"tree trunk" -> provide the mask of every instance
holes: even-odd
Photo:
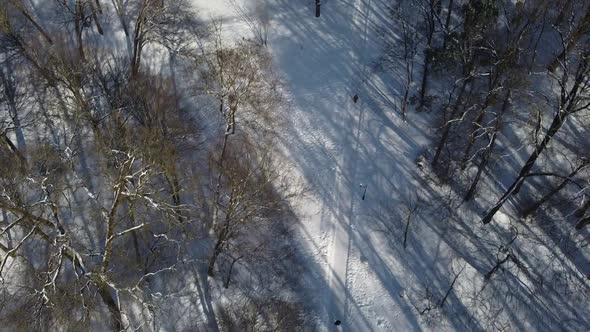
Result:
[[[0,69],[0,80],[3,85],[3,93],[7,103],[9,115],[13,122],[16,139],[16,144],[20,153],[26,149],[26,142],[20,120],[19,113],[17,106],[17,83],[15,82],[14,69],[10,60],[6,59],[3,64],[7,72],[5,74],[3,69]],[[19,158],[24,159],[23,155],[19,153]],[[12,143],[7,141],[7,144]]]
[[[131,76],[134,77],[139,73],[139,68],[141,59],[141,55],[143,44],[143,34],[142,21],[143,19],[141,14],[136,22],[136,26],[134,34],[133,45],[133,53],[131,63]]]
[[[590,216],[587,217],[582,219],[578,221],[575,227],[578,230],[582,229],[584,227],[589,224],[590,224]]]
[[[552,72],[556,70],[561,61],[564,61],[566,57],[579,40],[590,28],[590,7],[588,7],[585,14],[577,28],[575,29],[565,42],[564,48],[561,52],[553,61],[547,68]]]
[[[532,205],[523,212],[523,216],[526,217],[533,213],[534,212],[539,208],[553,196],[559,192],[560,190],[564,188],[569,181],[569,179],[564,179],[559,185],[549,192],[538,201]]]
[[[559,185],[545,195],[538,201],[532,205],[523,212],[523,216],[528,216],[539,208],[553,196],[563,189],[579,171],[589,164],[585,162],[579,166],[570,173],[567,178],[563,179]]]
[[[131,232],[136,259],[138,266],[142,265],[142,260],[139,243],[139,239],[137,235],[137,230],[135,230]],[[127,199],[128,208],[128,212],[130,223],[130,228],[136,226],[135,211],[135,207],[134,202],[135,201]]]
[[[235,263],[242,257],[240,256],[232,259],[232,262],[229,269],[226,279],[224,283],[224,288],[229,288],[230,280],[231,282],[231,277]]]
[[[576,111],[576,106],[579,100],[580,89],[586,89],[584,83],[588,74],[588,58],[590,51],[586,51],[581,56],[580,62],[577,66],[575,80],[573,85],[568,91],[564,91],[565,87],[562,87],[561,98],[558,112],[556,114],[550,127],[546,133],[544,138],[541,143],[536,146],[535,150],[531,155],[522,169],[514,183],[504,196],[507,196],[513,193],[517,194],[520,190],[528,174],[534,165],[539,156],[545,149],[554,136],[561,128],[569,116]],[[492,210],[498,211],[499,207],[495,207]],[[568,79],[561,83],[566,84]]]
[[[321,4],[321,0],[316,0],[315,3],[315,18],[320,17],[320,10]]]
[[[53,44],[53,41],[45,31],[28,12],[23,6],[23,5],[18,3],[14,0],[10,0],[10,1],[17,10],[36,28],[46,40],[49,44]]]
[[[102,10],[100,6],[100,4],[98,0],[96,0],[95,4],[94,5],[91,1],[90,5],[92,9],[92,18],[94,22],[97,29],[97,31],[100,35],[104,35],[104,32],[98,18],[98,14],[102,14]]]
[[[456,100],[450,114],[449,119],[445,123],[443,127],[443,133],[440,140],[436,151],[432,161],[432,165],[436,166],[439,158],[445,145],[446,145],[452,124],[450,121],[456,118],[461,108],[461,104],[464,93],[467,85],[471,80],[471,78],[465,78],[460,88],[460,90]]]
[[[83,32],[84,24],[83,19],[84,21],[84,16],[82,4],[81,0],[76,0],[75,11],[74,16],[75,14],[75,29],[78,46],[78,52],[81,59],[84,61],[85,57],[83,45]]]
[[[485,108],[480,111],[474,123],[469,136],[467,145],[465,149],[463,157],[461,163],[461,170],[464,170],[467,166],[468,162],[471,158],[470,157],[471,151],[475,143],[476,139],[476,133],[479,128],[481,128],[485,115]]]
[[[100,0],[95,0],[95,2],[96,8],[99,14],[103,14],[102,7],[100,3]]]
[[[449,31],[450,24],[453,10],[453,6],[454,0],[449,0],[449,2],[447,14],[445,22],[445,28],[443,40],[443,47],[442,45],[443,50],[445,49],[448,41]]]
[[[230,225],[231,217],[233,209],[234,197],[234,193],[233,190],[230,196],[230,201],[228,205],[228,209],[226,212],[225,223],[223,227],[219,233],[216,232],[217,240],[212,254],[209,260],[208,268],[208,272],[207,272],[209,276],[214,276],[214,266],[219,255],[223,251],[223,247],[228,239],[230,235]]]
[[[221,181],[223,173],[224,165],[225,154],[227,149],[228,139],[230,134],[226,131],[224,135],[223,143],[218,163],[218,174],[216,182],[214,197],[214,207],[213,205],[214,210],[212,226],[213,230],[216,226],[218,221],[219,205],[219,199],[221,188]]]
[[[410,224],[412,220],[411,216],[410,214],[407,218],[406,222],[406,226],[404,231],[403,244],[403,248],[406,249],[407,239],[407,238],[409,231]]]
[[[461,169],[464,170],[465,169],[470,158],[470,154],[473,147],[477,139],[476,134],[477,130],[482,127],[482,123],[485,118],[486,111],[490,103],[493,94],[493,90],[497,88],[497,78],[499,78],[499,73],[494,74],[495,78],[488,92],[481,110],[476,119],[471,130],[468,141],[461,163]],[[504,108],[508,104],[501,106]]]
[[[587,198],[587,201],[576,211],[574,215],[578,218],[582,218],[586,212],[587,211],[590,209],[590,198]]]
[[[569,114],[561,109],[555,117],[543,140],[535,149],[521,170],[518,176],[502,197],[499,200],[489,211],[482,220],[483,224],[488,224],[492,219],[495,214],[503,205],[510,195],[518,193],[528,174],[534,165],[539,156],[545,149],[555,134],[557,133],[564,123]]]
[[[120,0],[115,0],[117,15],[118,13],[119,18],[125,34],[127,36],[129,36],[129,33],[127,25],[125,18],[125,14],[124,14],[122,5]]]
[[[212,254],[209,259],[208,266],[207,274],[212,277],[214,276],[214,267],[219,254],[221,254],[223,248],[224,239],[220,236],[219,236],[215,246]]]
[[[112,325],[113,331],[119,332],[125,330],[123,324],[122,316],[121,311],[118,305],[111,295],[110,286],[106,282],[102,281],[97,282],[98,292],[100,294],[101,298],[107,307],[111,315]]]
[[[490,222],[493,215],[501,206],[509,195],[513,193],[518,193],[526,178],[526,177],[540,155],[544,150],[553,137],[560,129],[563,125],[568,117],[577,110],[575,109],[579,99],[580,88],[585,90],[584,83],[588,74],[588,61],[589,51],[585,51],[581,56],[580,62],[576,70],[576,75],[574,83],[569,91],[564,91],[565,87],[562,87],[560,104],[559,109],[555,117],[542,142],[536,146],[535,150],[531,155],[524,166],[513,184],[500,200],[483,219],[484,224]],[[564,79],[563,85],[567,84],[567,79]],[[590,12],[590,8],[587,14],[587,16]]]
[[[104,251],[103,258],[101,265],[101,272],[105,273],[107,270],[111,260],[113,252],[113,240],[114,240],[118,209],[123,200],[123,196],[122,191],[123,191],[124,183],[123,177],[128,175],[131,167],[133,166],[128,163],[128,165],[123,165],[124,168],[122,172],[119,176],[117,188],[115,192],[113,202],[107,217],[107,231],[105,237]]]
[[[465,267],[463,267],[455,276],[445,295],[441,301],[439,307],[442,308],[443,308],[446,301],[448,297],[453,289],[454,285],[459,277],[463,271]]]
[[[26,159],[24,155],[20,152],[16,146],[10,139],[6,134],[0,134],[0,138],[1,138],[0,143],[1,145],[3,141],[4,142],[10,151],[15,154],[16,158],[17,156],[18,158],[21,163],[21,164],[18,166],[23,168],[26,167]]]
[[[489,280],[498,269],[509,259],[510,255],[507,255],[506,257],[501,260],[497,260],[496,264],[495,265],[489,272],[484,275],[484,278],[485,280]]]
[[[557,26],[559,26],[567,15],[566,13],[570,8],[571,4],[571,0],[566,0],[564,6],[562,6],[558,15],[556,18],[554,25]]]
[[[440,15],[442,11],[442,0],[432,0],[432,6],[435,10],[438,16],[439,15]]]
[[[471,151],[477,140],[477,131],[481,128],[486,115],[486,111],[492,102],[493,98],[498,95],[498,90],[502,90],[502,83],[500,79],[504,73],[504,69],[502,65],[496,65],[491,71],[490,80],[489,78],[488,89],[482,106],[481,104],[481,109],[474,123],[470,133],[468,143],[463,156],[461,164],[461,170],[465,169],[470,158]],[[505,65],[513,64],[510,60],[510,51],[506,51],[501,56],[501,63]],[[501,114],[503,114],[508,106],[508,98],[510,98],[510,92],[509,90],[502,106]],[[495,125],[500,125],[497,121]],[[499,115],[497,119],[502,118]]]
[[[424,59],[423,72],[421,80],[420,90],[418,104],[418,110],[422,111],[424,106],[424,99],[426,94],[429,72],[431,56],[432,49],[433,37],[435,31],[433,7],[434,3],[431,3],[431,11],[428,16],[430,21],[427,21],[427,44],[424,50]]]
[[[412,84],[413,78],[413,68],[412,59],[406,59],[406,82],[404,94],[403,96],[401,108],[402,112],[402,117],[403,121],[406,121],[407,107],[409,95],[409,92]]]
[[[482,157],[482,160],[479,165],[477,173],[470,187],[465,196],[464,200],[467,201],[471,200],[474,196],[479,182],[482,174],[486,167],[493,152],[500,127],[502,118],[504,114],[508,109],[510,104],[509,99],[510,101],[511,91],[509,90],[506,95],[501,110],[496,119],[494,131],[491,138],[489,145],[486,149]]]
[[[175,167],[174,167],[170,175],[166,175],[166,179],[170,188],[171,192],[172,200],[173,204],[175,207],[175,212],[178,216],[178,221],[182,223],[184,221],[180,210],[181,200],[180,194],[181,190],[180,185]]]
[[[422,111],[424,107],[424,100],[426,95],[428,78],[429,74],[430,59],[430,55],[431,45],[429,44],[425,50],[424,55],[424,59],[423,72],[421,80],[418,110]]]

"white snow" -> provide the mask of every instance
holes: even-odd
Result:
[[[352,1],[324,1],[321,18],[314,18],[312,1],[266,1],[273,18],[269,46],[286,84],[291,102],[284,139],[285,150],[298,173],[292,176],[312,188],[312,195],[295,202],[301,221],[301,240],[306,242],[310,253],[324,269],[324,279],[312,288],[321,290],[319,325],[331,330],[334,320],[341,320],[343,329],[357,331],[416,328],[418,324],[412,308],[400,296],[404,289],[403,264],[390,257],[386,244],[375,233],[375,212],[388,210],[414,190],[414,161],[427,139],[412,119],[405,124],[392,107],[395,103],[397,83],[382,78],[371,67],[379,52],[378,29],[386,9],[383,1],[356,0]],[[218,16],[229,18],[233,15],[228,6],[213,6]],[[359,183],[367,184],[366,200],[361,200],[363,190]],[[210,1],[196,1],[206,8]],[[357,93],[359,101],[353,104],[352,98]]]
[[[403,90],[404,77],[380,71],[375,64],[382,52],[382,36],[396,40],[396,30],[388,18],[388,6],[395,0],[322,0],[321,18],[314,17],[314,0],[190,0],[200,20],[222,22],[223,38],[230,39],[252,38],[252,32],[231,4],[237,4],[247,11],[264,9],[270,20],[268,48],[284,86],[287,102],[279,112],[284,124],[280,131],[281,146],[291,181],[298,187],[310,188],[308,192],[291,201],[298,219],[296,239],[305,252],[297,252],[307,274],[299,277],[307,282],[299,292],[314,325],[305,330],[334,331],[480,330],[556,328],[544,323],[570,319],[572,327],[583,326],[586,321],[583,295],[572,294],[571,298],[563,298],[554,285],[544,283],[542,271],[538,283],[519,271],[502,275],[505,284],[494,285],[483,277],[503,255],[502,247],[517,229],[530,238],[519,237],[517,243],[529,241],[527,245],[514,246],[527,266],[558,266],[554,269],[577,269],[571,257],[565,262],[553,262],[572,254],[566,250],[568,244],[553,244],[552,235],[523,223],[515,225],[515,217],[509,207],[498,213],[494,223],[482,228],[476,215],[494,200],[513,170],[508,167],[504,174],[482,181],[480,197],[449,212],[439,198],[460,194],[440,184],[431,173],[429,162],[421,157],[431,142],[432,114],[415,112],[411,106],[404,122],[398,108]],[[208,288],[201,284],[219,282],[213,278],[206,280],[189,261],[183,267],[192,273],[179,273],[165,282],[178,292],[155,297],[164,305],[163,330],[179,330],[213,326],[217,304],[233,301],[234,289]],[[497,162],[509,165],[524,162],[526,147],[515,150],[499,141],[498,146],[502,153]],[[157,47],[151,47],[144,60],[147,67],[162,67],[163,52]],[[199,253],[208,250],[207,243],[198,238],[191,249]],[[441,309],[440,303],[457,273],[461,274]],[[402,245],[404,230],[409,219],[410,223],[406,248]],[[122,50],[126,40],[119,30],[116,40]],[[85,194],[91,199],[100,196],[84,186]],[[580,272],[572,272],[567,278],[588,278]],[[589,261],[587,252],[576,257]],[[333,324],[337,319],[343,323],[338,327]],[[143,308],[135,308],[138,318]],[[529,303],[537,307],[529,311]],[[109,19],[116,23],[113,13]]]
[[[236,4],[254,16],[261,10],[270,17],[268,48],[283,83],[288,102],[278,112],[285,122],[279,133],[292,183],[311,190],[292,202],[299,221],[296,241],[305,249],[299,258],[308,274],[300,277],[307,282],[298,295],[312,316],[310,330],[332,331],[495,330],[508,326],[519,330],[557,327],[545,324],[570,319],[574,328],[586,322],[574,308],[585,300],[565,299],[539,276],[540,283],[516,268],[500,276],[502,283],[491,283],[483,277],[505,253],[502,246],[512,237],[514,230],[527,234],[531,240],[521,236],[514,247],[526,266],[537,267],[563,264],[554,269],[575,269],[572,263],[552,263],[560,257],[569,255],[564,246],[552,245],[553,238],[537,229],[513,222],[517,219],[509,206],[498,214],[493,224],[481,228],[478,213],[491,204],[514,170],[509,167],[499,176],[482,181],[479,198],[447,212],[438,196],[459,195],[452,188],[441,186],[430,172],[428,160],[419,159],[431,142],[432,114],[415,112],[411,106],[404,122],[398,108],[403,92],[404,70],[379,71],[376,62],[382,53],[382,38],[397,39],[396,30],[388,16],[388,6],[394,0],[323,0],[321,18],[314,17],[314,0],[191,0],[199,17],[206,22],[221,22],[224,39],[253,38],[251,29],[232,5]],[[210,323],[216,319],[212,303],[222,305],[235,299],[232,289],[202,289],[196,272],[182,280],[176,304],[170,311],[181,308],[190,314],[170,313],[182,323],[171,321],[170,326],[178,327]],[[526,147],[514,149],[510,137],[497,145],[501,152],[497,162],[507,165],[522,164],[526,158]],[[147,66],[158,67],[163,56],[154,46],[144,59]],[[410,223],[406,248],[401,244],[411,208],[416,207]],[[441,302],[457,273],[461,273],[442,308]],[[198,294],[199,300],[191,302],[186,294]],[[524,131],[513,130],[511,135],[522,136]],[[432,86],[439,84],[433,74]],[[337,327],[333,324],[337,319],[343,323]],[[120,33],[119,44],[126,42]],[[571,274],[584,279],[583,273]],[[213,285],[217,280],[212,278],[207,281]]]

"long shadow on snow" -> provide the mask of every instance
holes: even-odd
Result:
[[[412,192],[413,161],[417,156],[424,134],[410,124],[404,124],[398,119],[391,119],[393,98],[364,76],[371,61],[354,57],[360,47],[366,46],[367,41],[357,40],[362,28],[354,23],[355,10],[351,4],[344,4],[340,7],[325,7],[322,17],[316,20],[306,8],[295,8],[293,2],[277,1],[277,18],[288,31],[289,38],[273,40],[273,44],[282,52],[274,55],[281,68],[285,68],[285,79],[290,84],[293,95],[300,97],[293,101],[297,109],[293,111],[291,122],[292,127],[284,138],[289,153],[313,188],[316,194],[330,214],[347,228],[352,242],[366,242],[363,253],[371,270],[376,272],[379,281],[387,290],[391,299],[400,307],[413,329],[421,329],[411,308],[398,297],[403,288],[388,267],[369,237],[371,229],[359,226],[359,234],[351,234],[348,224],[355,224],[358,207],[353,201],[359,200],[358,184],[362,182],[368,186],[367,201],[380,197],[401,197]],[[351,96],[358,93],[362,100],[357,104],[352,104]],[[347,293],[346,300],[357,308],[356,301]],[[360,138],[369,135],[368,143],[361,145]],[[360,312],[363,326],[368,328],[367,319]],[[396,93],[396,83],[391,82],[391,93]],[[379,98],[380,103],[370,103],[371,98]],[[338,188],[339,177],[343,188]],[[368,23],[365,16],[365,30]],[[360,110],[360,118],[355,116]]]

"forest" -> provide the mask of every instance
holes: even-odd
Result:
[[[583,0],[0,0],[0,331],[376,331],[469,330],[480,331],[545,330],[586,331],[590,323],[590,2]]]

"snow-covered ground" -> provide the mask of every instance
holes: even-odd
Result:
[[[429,144],[423,129],[429,127],[422,118],[411,115],[407,122],[402,121],[396,106],[400,93],[397,89],[399,83],[380,75],[374,64],[381,52],[380,31],[385,23],[386,2],[381,0],[324,1],[320,18],[315,19],[313,1],[264,1],[272,20],[269,45],[277,67],[285,83],[289,101],[286,128],[282,136],[284,149],[295,170],[292,178],[311,189],[308,195],[294,202],[300,219],[300,241],[305,244],[311,264],[321,267],[323,277],[308,285],[314,298],[309,299],[320,312],[317,316],[319,325],[327,329],[335,328],[333,321],[341,320],[341,329],[353,331],[418,329],[420,325],[415,310],[404,296],[405,289],[414,285],[416,276],[407,273],[406,261],[400,260],[399,253],[393,255],[388,241],[401,241],[398,233],[390,234],[379,222],[402,218],[404,201],[416,199],[418,173],[414,163],[424,145]],[[239,30],[244,27],[232,19],[232,8],[218,3],[207,14],[236,24],[226,24],[225,29]],[[443,244],[429,243],[438,253],[436,261],[420,261],[419,267],[432,269],[450,255]],[[210,1],[195,1],[198,8],[208,7]],[[420,254],[408,249],[408,261]],[[353,102],[353,95],[359,95],[358,103]],[[412,242],[416,235],[409,235]],[[247,36],[248,30],[240,30]]]
[[[455,330],[540,329],[548,327],[559,328],[564,320],[570,320],[573,327],[583,326],[585,321],[568,299],[556,295],[538,296],[539,292],[559,294],[552,287],[542,284],[543,276],[534,276],[518,270],[503,277],[497,284],[484,277],[494,266],[515,234],[522,233],[515,243],[522,257],[533,257],[547,250],[536,241],[544,237],[532,228],[511,223],[515,218],[499,212],[493,225],[482,227],[477,221],[484,208],[491,204],[497,194],[487,183],[482,185],[480,198],[455,210],[441,201],[458,194],[429,176],[427,162],[417,167],[417,159],[431,144],[434,114],[409,111],[407,121],[403,121],[399,109],[404,77],[380,71],[376,65],[383,50],[383,37],[395,41],[397,28],[388,16],[388,6],[394,2],[385,0],[322,0],[321,17],[314,17],[314,0],[243,0],[234,2],[250,9],[262,7],[271,20],[268,45],[285,86],[288,103],[282,111],[287,124],[281,133],[283,150],[292,169],[292,181],[310,188],[309,193],[293,202],[299,220],[298,241],[303,248],[302,261],[308,274],[299,295],[313,316],[315,329],[357,331]],[[214,1],[194,0],[197,8],[203,8],[208,18],[222,18],[226,35],[234,38],[251,37],[248,27],[241,22],[227,0]],[[527,260],[527,266],[550,266],[551,262]],[[523,159],[525,151],[508,151]],[[404,234],[408,223],[407,244],[404,249]],[[568,255],[557,250],[553,256]],[[508,174],[502,181],[509,181],[513,176]],[[498,163],[512,165],[501,158]]]
[[[276,24],[270,43],[277,65],[283,73],[293,104],[289,117],[289,130],[285,137],[285,145],[291,159],[296,165],[302,179],[312,187],[312,196],[299,202],[298,209],[302,218],[302,238],[317,261],[324,269],[325,285],[319,285],[324,323],[328,326],[341,319],[343,328],[350,331],[404,329],[417,326],[410,307],[401,298],[404,286],[403,265],[395,261],[388,261],[387,248],[376,233],[378,227],[373,212],[395,209],[396,203],[413,191],[413,163],[426,141],[413,119],[406,123],[402,122],[394,105],[397,97],[396,82],[382,81],[372,68],[381,48],[378,40],[381,16],[386,10],[381,2],[366,0],[325,2],[321,18],[315,18],[310,4],[278,0],[273,11]],[[392,218],[396,218],[394,211],[386,211]],[[353,102],[353,95],[359,95],[358,103]],[[367,192],[363,201],[365,185]]]
[[[305,330],[336,331],[480,330],[576,329],[590,325],[586,298],[589,288],[581,286],[579,294],[571,291],[580,285],[586,285],[588,279],[573,261],[587,269],[589,259],[569,242],[578,235],[556,236],[563,228],[546,228],[516,222],[519,218],[510,202],[489,226],[481,226],[479,220],[482,212],[493,203],[502,187],[511,180],[515,169],[526,160],[526,146],[515,150],[510,144],[498,143],[499,157],[491,162],[503,171],[482,181],[479,196],[467,203],[450,199],[462,195],[454,191],[453,183],[464,179],[452,179],[448,185],[440,185],[422,157],[432,150],[436,116],[435,111],[418,113],[411,107],[404,121],[399,108],[405,77],[402,69],[389,68],[386,73],[379,66],[384,37],[394,44],[400,38],[388,12],[393,0],[322,0],[321,17],[314,16],[315,0],[190,0],[199,19],[205,22],[221,22],[225,42],[253,37],[251,25],[244,21],[244,12],[269,18],[268,47],[287,101],[276,111],[282,125],[277,127],[285,170],[294,186],[310,189],[291,201],[298,221],[294,238],[278,237],[294,253],[285,254],[285,266],[297,262],[284,294],[271,294],[268,303],[293,301],[305,308]],[[154,302],[160,304],[153,330],[217,330],[223,317],[221,313],[242,289],[222,289],[220,276],[209,278],[193,262],[207,256],[211,241],[198,237],[188,244],[190,260],[186,260],[176,273],[153,279]],[[506,264],[497,279],[485,277],[512,250],[521,258],[522,266]],[[175,68],[161,63],[163,50],[151,44],[144,61],[148,67]],[[279,288],[254,283],[243,286],[255,297],[263,297]],[[232,286],[248,278],[246,273],[235,272]],[[446,93],[439,86],[434,72],[431,78],[434,93]],[[142,320],[143,308],[131,308],[129,315]],[[125,49],[125,36],[119,31],[115,38],[121,45],[116,49]],[[502,135],[525,136],[523,130],[505,130]],[[206,118],[218,109],[210,107],[199,116]],[[109,18],[113,26],[118,25],[114,11]],[[179,84],[180,89],[189,89],[190,84]],[[516,120],[506,126],[519,127]],[[544,267],[555,270],[545,275]],[[501,137],[509,143],[515,137]],[[567,270],[561,281],[560,269]],[[243,12],[236,11],[235,5],[243,7]],[[416,75],[422,70],[417,62]]]

